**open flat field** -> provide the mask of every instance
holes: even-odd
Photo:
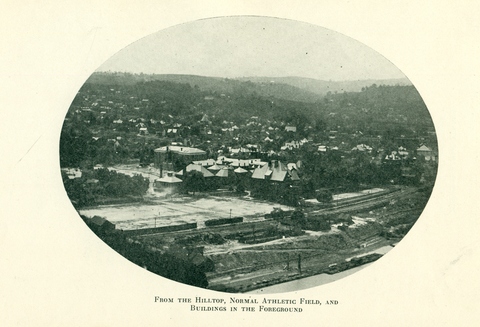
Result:
[[[242,216],[247,221],[251,221],[263,219],[264,214],[271,212],[274,208],[280,208],[283,210],[293,210],[290,207],[269,202],[254,200],[247,197],[211,196],[202,195],[197,197],[179,196],[174,198],[162,200],[158,199],[152,203],[144,204],[103,206],[80,210],[80,214],[90,217],[97,215],[105,218],[115,224],[117,229],[121,229],[125,230],[156,227],[197,222],[199,227],[204,227],[204,221],[210,219],[230,217],[230,209],[232,217]]]
[[[271,202],[253,199],[247,196],[240,197],[224,195],[213,195],[199,194],[195,196],[189,196],[175,195],[168,198],[156,192],[147,196],[149,203],[144,203],[117,205],[108,205],[82,209],[79,213],[90,218],[94,216],[100,216],[105,218],[116,225],[116,228],[126,230],[156,227],[198,222],[198,227],[204,227],[204,220],[230,217],[230,208],[232,217],[242,216],[246,222],[262,219],[265,214],[271,212],[275,207],[284,210],[294,210],[290,207]],[[383,193],[384,189],[377,188],[362,191],[335,195],[335,200],[344,200],[368,197]],[[313,204],[319,203],[315,200],[306,200]],[[140,172],[131,170],[131,174]]]

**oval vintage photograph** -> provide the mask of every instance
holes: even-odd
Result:
[[[434,125],[428,110],[420,95],[405,75],[383,56],[361,43],[337,32],[302,22],[266,17],[235,16],[200,20],[172,27],[148,36],[124,48],[99,67],[78,91],[66,115],[60,138],[60,163],[64,187],[74,207],[87,226],[111,248],[139,267],[174,281],[206,289],[234,293],[277,293],[294,291],[332,282],[370,265],[396,246],[414,225],[425,207],[433,188],[437,171],[438,149]]]

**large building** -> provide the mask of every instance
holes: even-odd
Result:
[[[155,154],[155,167],[159,168],[163,172],[164,170],[175,171],[181,169],[193,161],[202,160],[206,159],[207,155],[205,151],[195,148],[188,147],[182,146],[164,146],[154,150]]]

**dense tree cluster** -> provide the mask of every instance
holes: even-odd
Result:
[[[250,183],[251,196],[261,199],[279,203],[291,206],[298,206],[301,204],[302,190],[297,185],[293,185],[290,183],[283,183],[275,182],[269,183],[268,181],[260,180],[255,180]]]
[[[137,199],[142,197],[148,189],[149,185],[149,181],[140,175],[130,176],[106,169],[102,168],[91,171],[84,171],[81,178],[73,179],[69,179],[65,173],[62,174],[64,185],[68,195],[73,204],[78,207],[95,205],[105,203],[114,202],[119,199],[124,198]]]
[[[202,173],[198,171],[193,170],[193,171],[188,172],[185,174],[182,186],[185,193],[192,192],[194,195],[196,191],[197,192],[203,191],[207,189],[207,182]]]

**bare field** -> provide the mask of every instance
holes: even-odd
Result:
[[[230,217],[230,209],[232,217],[242,216],[247,221],[251,221],[263,219],[263,215],[270,212],[275,208],[280,208],[283,210],[292,210],[291,207],[286,206],[264,201],[253,200],[247,197],[209,196],[202,195],[201,197],[194,197],[180,196],[166,200],[154,200],[153,203],[145,204],[102,206],[80,210],[80,214],[84,215],[88,217],[99,216],[103,217],[116,225],[116,228],[125,230],[155,227],[197,222],[199,227],[203,227],[204,221],[210,219]]]

